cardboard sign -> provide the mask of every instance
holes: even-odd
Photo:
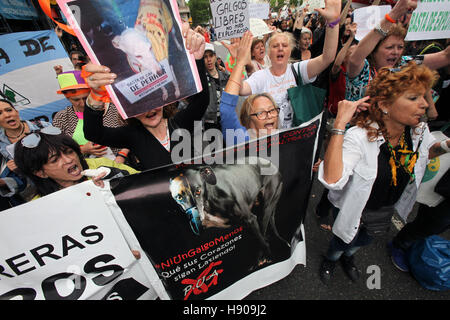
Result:
[[[419,2],[416,10],[412,14],[407,34],[405,40],[408,41],[420,40],[443,39],[450,38],[450,0],[440,0],[436,1],[424,0]]]
[[[391,5],[385,5],[381,6],[370,6],[359,8],[354,10],[353,15],[354,13],[354,22],[357,23],[357,31],[355,37],[356,40],[361,41],[370,31],[374,29],[377,24],[384,18],[385,14],[389,13],[391,9]]]
[[[250,2],[249,4],[249,8],[250,18],[269,19],[269,15],[270,7],[269,3],[262,3]]]
[[[218,40],[228,39],[241,37],[250,28],[249,13],[249,2],[246,0],[242,1],[234,0],[210,0],[211,11],[213,16],[213,24]]]

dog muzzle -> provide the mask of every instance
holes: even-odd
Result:
[[[200,235],[200,232],[202,228],[202,223],[201,221],[199,212],[196,206],[193,206],[193,207],[186,209],[185,212],[187,213],[190,225],[192,230],[196,235]]]

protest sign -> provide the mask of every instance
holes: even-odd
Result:
[[[315,12],[315,9],[320,8],[324,8],[325,6],[325,1],[323,0],[306,0],[304,1],[303,1],[302,5],[298,7],[298,10],[301,11],[307,5],[309,5],[308,13],[312,13]]]
[[[88,181],[3,212],[0,216],[0,234],[3,245],[0,249],[0,298],[9,299],[21,297],[29,299],[152,299],[157,295],[162,299],[194,300],[205,299],[241,299],[256,289],[266,286],[287,276],[297,264],[306,264],[305,232],[303,226],[312,184],[312,167],[318,147],[322,114],[301,126],[224,149],[216,150],[207,145],[199,157],[179,163],[112,180],[101,190]],[[205,131],[200,142],[213,142]],[[136,260],[130,250],[141,251],[141,258]]]
[[[258,37],[273,32],[264,21],[265,20],[254,18],[250,18],[250,30],[252,33],[254,37]]]
[[[145,172],[124,178],[112,188],[117,203],[144,250],[150,258],[168,296],[172,299],[194,300],[199,299],[241,299],[254,290],[277,281],[290,273],[296,264],[306,264],[303,223],[312,182],[312,166],[318,140],[319,121],[318,117],[301,127],[282,132],[278,135],[253,141],[203,156],[202,162],[193,161]],[[278,149],[279,160],[274,159],[272,151]],[[242,154],[242,162],[237,162],[235,156]],[[271,169],[262,174],[262,168]],[[217,159],[228,159],[225,163]]]
[[[250,20],[251,18],[264,19],[269,19],[270,4],[269,3],[249,2],[249,8]]]
[[[111,86],[105,86],[111,98],[123,118],[133,117],[155,108],[163,106],[185,98],[198,92],[202,89],[194,57],[186,51],[181,33],[181,21],[176,0],[94,0],[90,1],[74,0],[58,0],[59,5],[84,48],[93,62],[107,66],[117,75],[115,83]],[[75,7],[80,21],[76,20],[72,12]]]
[[[2,212],[0,216],[0,233],[3,244],[0,249],[0,299],[47,300],[83,300],[87,299],[104,300],[156,299],[156,294],[144,270],[150,267],[145,267],[146,257],[137,260],[131,253],[130,246],[125,239],[112,215],[100,190],[91,182],[85,182],[11,209]],[[134,243],[131,248],[141,250],[144,257],[142,249]]]
[[[56,77],[54,65],[62,65],[64,70],[73,70],[73,66],[55,32],[48,30],[42,31],[13,33],[0,35],[0,90],[3,97],[11,101],[20,114],[21,119],[28,120],[35,118],[40,118],[50,122],[54,113],[66,107],[71,103],[63,96],[55,92],[60,89]]]
[[[450,153],[446,153],[438,157],[431,159],[427,166],[426,170],[418,190],[417,197],[416,201],[424,204],[430,207],[434,207],[441,203],[445,198],[439,194],[434,191],[437,184],[444,175],[450,168]],[[443,141],[449,138],[441,131],[435,131],[431,133],[436,140],[437,141]]]
[[[0,14],[6,19],[13,19],[26,20],[37,19],[38,17],[36,10],[32,4],[25,0],[0,0]]]
[[[355,37],[356,40],[361,41],[365,36],[368,33],[375,28],[376,25],[384,18],[385,14],[389,13],[391,9],[391,5],[384,5],[382,6],[370,6],[359,8],[354,10],[353,14],[354,18],[354,22],[357,23],[357,31]]]
[[[241,37],[250,28],[248,2],[247,0],[242,1],[234,0],[210,0],[210,5],[213,18],[213,24],[218,40],[222,40]]]
[[[405,39],[407,41],[421,40],[442,39],[450,38],[450,0],[423,0],[419,2],[417,7],[412,14],[409,25],[408,32]]]

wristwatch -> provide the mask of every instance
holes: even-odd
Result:
[[[387,36],[388,32],[383,30],[381,27],[380,23],[379,23],[375,26],[374,31],[378,32],[384,39]]]
[[[89,103],[89,99],[86,99],[86,103],[85,101],[86,106],[95,111],[103,111],[104,109],[104,104],[103,104],[96,106],[92,105]]]

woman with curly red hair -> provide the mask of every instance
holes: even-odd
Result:
[[[424,96],[436,79],[436,73],[424,66],[411,62],[401,69],[382,68],[367,89],[367,96],[357,101],[341,101],[338,106],[338,112],[324,160],[319,169],[319,180],[330,190],[329,199],[338,211],[332,230],[334,234],[320,270],[320,276],[323,282],[330,281],[337,260],[341,260],[345,272],[354,282],[359,278],[359,272],[354,263],[353,255],[360,247],[368,245],[375,236],[383,234],[388,230],[392,216],[396,211],[404,218],[411,210],[415,199],[406,199],[406,189],[411,190],[419,186],[429,159],[446,152],[439,142],[435,143],[426,124],[420,121],[428,106]],[[345,132],[346,125],[350,122],[355,125]],[[442,142],[448,147],[450,140]]]

